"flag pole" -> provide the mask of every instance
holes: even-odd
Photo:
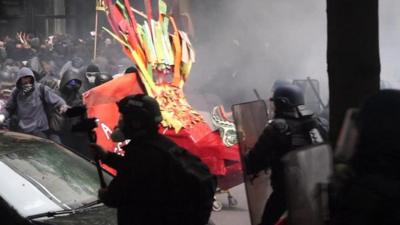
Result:
[[[105,6],[104,0],[96,0],[96,6],[95,23],[95,30],[94,45],[93,60],[95,60],[97,55],[97,45],[98,33],[98,29],[99,11],[106,11]]]
[[[97,51],[97,44],[98,28],[98,11],[96,8],[95,21],[95,31],[94,42],[94,46],[93,61],[96,59]]]

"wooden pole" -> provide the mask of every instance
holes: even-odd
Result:
[[[98,28],[98,10],[96,10],[95,23],[95,33],[94,42],[94,46],[93,61],[96,59],[97,51],[97,44]]]

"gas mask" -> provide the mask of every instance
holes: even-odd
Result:
[[[88,80],[88,81],[92,86],[95,82],[95,80],[98,74],[98,72],[86,72],[86,73],[85,75]]]
[[[33,90],[33,84],[25,84],[21,86],[22,88],[23,94],[25,95],[29,93]]]

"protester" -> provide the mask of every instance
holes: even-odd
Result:
[[[103,162],[117,170],[117,175],[110,184],[108,188],[99,190],[99,197],[106,205],[118,208],[118,225],[137,225],[141,224],[152,225],[205,225],[208,221],[212,206],[214,190],[203,190],[193,194],[200,186],[187,181],[183,184],[182,169],[171,175],[171,170],[177,166],[170,153],[170,149],[180,149],[177,145],[169,139],[157,131],[162,119],[160,109],[156,100],[143,94],[139,94],[126,97],[117,103],[121,114],[119,122],[111,137],[116,143],[128,139],[132,140],[124,149],[125,153],[124,157],[112,153],[108,153],[99,146],[93,145],[95,151],[100,157]],[[210,200],[205,202],[210,204],[203,205],[203,199]]]
[[[77,151],[88,158],[92,158],[92,155],[86,146],[89,144],[87,133],[72,132],[72,127],[78,123],[81,119],[74,117],[75,118],[63,117],[63,125],[59,132],[61,143]],[[82,83],[81,75],[74,70],[67,70],[63,75],[60,84],[60,88],[56,93],[64,99],[68,106],[73,107],[84,105],[83,104],[82,96],[80,91]]]
[[[66,111],[68,107],[63,99],[56,94],[48,87],[36,82],[32,70],[25,67],[19,71],[16,81],[16,86],[7,102],[5,108],[1,111],[5,118],[4,121],[5,128],[11,128],[11,120],[14,115],[17,120],[17,131],[51,139],[56,142],[60,142],[59,137],[51,132],[48,118],[49,116],[45,106],[50,106],[61,113]]]
[[[96,77],[97,77],[101,74],[98,66],[94,64],[89,64],[91,65],[88,65],[84,74],[83,82],[83,86],[82,91],[83,92],[87,91],[95,87],[95,83]]]

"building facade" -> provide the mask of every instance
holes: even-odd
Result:
[[[0,0],[0,35],[13,35],[17,32],[21,32],[32,33],[36,35],[46,36],[56,33],[69,33],[84,36],[89,35],[89,31],[94,30],[95,12],[95,0]]]

